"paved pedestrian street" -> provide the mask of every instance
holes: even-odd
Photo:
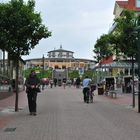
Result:
[[[134,109],[127,107],[121,103],[119,103],[119,99],[113,99],[106,97],[103,95],[94,95],[94,103],[87,104],[83,102],[82,88],[78,89],[74,87],[67,87],[64,90],[63,87],[55,87],[53,88],[47,88],[41,93],[38,94],[37,106],[37,116],[30,116],[28,112],[27,102],[23,101],[26,104],[22,104],[21,108],[18,113],[13,111],[7,110],[9,111],[3,111],[7,109],[5,107],[1,109],[0,116],[1,123],[3,123],[0,127],[0,140],[140,140],[140,114]],[[26,96],[25,92],[19,94]],[[27,99],[22,97],[25,101]]]

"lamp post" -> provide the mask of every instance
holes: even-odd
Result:
[[[45,60],[44,53],[42,58],[43,66],[43,77],[44,79],[44,74],[45,64]]]
[[[140,18],[139,16],[137,23],[138,26],[133,30],[137,33],[137,43],[136,41],[137,45],[136,43],[137,47],[138,52],[137,50],[137,56],[138,70],[138,113],[140,113],[140,54],[139,56],[140,52],[140,25],[139,27],[140,23]]]
[[[140,55],[137,55],[138,59],[137,63],[138,61],[138,113],[140,113]],[[138,34],[137,38],[137,42],[138,54],[140,54],[140,29],[136,30],[138,31],[137,35]]]
[[[140,17],[139,15],[138,20],[136,20],[136,26],[133,31],[133,32],[131,33],[136,35],[136,40],[137,38],[136,42],[137,50],[137,56],[138,70],[138,113],[140,113],[140,54],[139,56],[140,52]],[[133,104],[135,100],[133,98]],[[134,92],[134,94],[133,97],[135,94]]]

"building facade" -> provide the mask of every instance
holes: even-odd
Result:
[[[75,70],[78,70],[80,75],[82,75],[85,70],[92,69],[94,67],[95,63],[95,61],[88,59],[86,59],[74,58],[73,53],[74,55],[74,52],[66,50],[63,49],[61,45],[59,49],[55,49],[51,51],[48,52],[47,56],[48,56],[47,58],[43,56],[42,58],[37,58],[33,59],[25,60],[26,62],[25,69],[39,67],[44,69],[45,70],[50,69],[54,70],[52,72],[52,79],[56,79],[58,85],[62,85],[63,79],[68,79],[68,72]]]
[[[15,61],[10,59],[8,56],[8,52],[0,50],[0,99],[6,98],[6,97],[11,95],[15,89],[16,72],[16,63]],[[23,90],[24,84],[24,79],[23,75],[24,65],[25,64],[23,60],[21,59],[19,59],[19,66],[18,77],[19,79],[18,84],[19,90]]]
[[[37,67],[44,67],[44,69],[52,68],[53,70],[57,69],[61,69],[76,70],[82,69],[86,70],[90,69],[95,65],[95,61],[88,59],[86,59],[74,58],[73,53],[74,55],[74,52],[66,50],[63,49],[61,45],[59,49],[55,49],[51,51],[48,52],[47,56],[48,56],[47,58],[43,56],[42,58],[38,58],[25,60],[26,62],[25,69]]]
[[[122,56],[116,56],[114,55],[107,58],[104,58],[99,64],[94,67],[94,70],[98,71],[102,71],[103,75],[100,75],[100,77],[98,81],[102,80],[106,76],[107,76],[121,77],[121,79],[123,75],[132,77],[132,73],[137,76],[138,74],[138,65],[136,61],[135,60],[134,66],[134,70],[132,70],[132,62],[130,58],[128,56],[127,58]],[[113,13],[115,18],[117,18],[123,15],[124,10],[132,10],[136,12],[140,12],[140,0],[117,0],[115,3],[114,9]],[[109,33],[115,33],[116,28],[118,23],[114,22],[109,30]]]

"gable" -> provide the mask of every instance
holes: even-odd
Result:
[[[113,14],[116,16],[119,16],[124,9],[132,10],[136,11],[140,11],[140,1],[138,0],[137,1],[137,2],[136,4],[136,0],[129,0],[127,1],[116,1],[115,3],[114,10]]]

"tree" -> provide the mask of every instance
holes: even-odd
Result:
[[[79,77],[79,71],[77,70],[72,70],[74,71],[69,71],[68,76],[69,78],[73,79]]]
[[[120,44],[119,47],[120,51],[128,57],[131,57],[136,58],[137,51],[136,38],[137,40],[136,35],[135,33],[134,35],[134,29],[137,25],[138,15],[139,14],[134,11],[128,10],[124,10],[123,14],[119,17],[113,20],[117,23],[117,24],[115,32],[119,33],[120,37],[119,40]]]
[[[31,49],[34,49],[35,47],[39,42],[42,38],[46,38],[50,36],[51,36],[51,32],[49,32],[47,27],[46,26],[42,24],[42,21],[40,13],[37,13],[34,8],[35,8],[35,1],[33,0],[28,0],[28,2],[26,3],[22,0],[12,0],[9,2],[4,4],[0,4],[0,26],[1,34],[0,32],[1,37],[0,42],[3,42],[3,46],[0,47],[4,48],[9,53],[12,59],[16,61],[16,96],[15,107],[15,111],[18,111],[18,83],[19,63],[19,59],[21,59],[21,56],[24,55],[29,55]]]
[[[92,79],[93,77],[93,70],[86,70],[82,77],[83,80],[86,76],[87,76]]]
[[[133,88],[132,94],[133,92],[133,107],[135,107],[135,99],[134,82],[134,60],[136,60],[137,56],[138,55],[140,55],[136,52],[138,52],[137,43],[137,35],[134,30],[137,26],[137,22],[140,15],[138,12],[133,11],[129,10],[125,10],[122,15],[122,16],[115,19],[116,24],[117,22],[116,32],[119,32],[120,34],[120,43],[121,45],[119,47],[122,53],[126,55],[126,57],[127,57],[131,58],[132,64],[132,72],[133,70],[132,75],[133,87],[132,90]]]
[[[113,52],[112,45],[110,43],[111,34],[103,34],[99,39],[98,38],[94,47],[94,50],[93,50],[96,55],[96,57],[95,57],[98,63],[101,59],[102,59],[107,57],[113,55],[114,51]]]
[[[116,25],[115,32],[103,35],[98,39],[97,39],[96,43],[94,47],[94,51],[97,55],[99,60],[100,59],[115,53],[117,56],[120,52],[122,56],[123,55],[124,55],[128,57],[132,57],[136,58],[137,51],[137,47],[136,43],[137,37],[136,37],[137,35],[133,33],[134,29],[137,25],[137,21],[139,16],[139,13],[137,13],[134,11],[128,10],[124,10],[122,15],[114,20],[115,21],[117,26]]]
[[[46,70],[42,70],[42,68],[31,68],[24,70],[24,77],[27,78],[33,69],[34,70],[37,72],[37,75],[39,79],[46,78],[51,78],[52,76],[52,70],[50,69]]]

